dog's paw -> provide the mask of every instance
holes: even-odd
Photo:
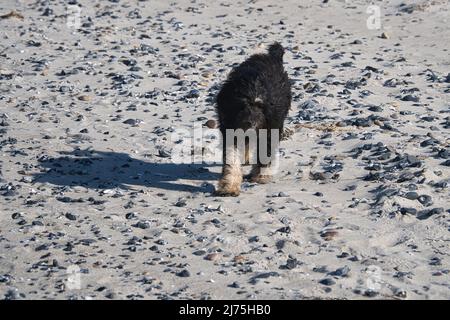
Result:
[[[225,197],[226,196],[232,196],[237,197],[240,193],[240,183],[225,183],[227,182],[220,180],[218,186],[213,195]]]
[[[249,178],[250,183],[251,182],[252,182],[260,184],[266,184],[272,181],[272,175],[254,175]]]
[[[215,190],[214,194],[215,196],[226,197],[232,196],[233,197],[239,196],[240,192],[240,189],[238,188],[219,188]]]

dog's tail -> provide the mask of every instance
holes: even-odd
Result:
[[[284,49],[280,43],[279,42],[275,42],[269,46],[268,51],[269,55],[278,60],[282,60],[284,53]]]

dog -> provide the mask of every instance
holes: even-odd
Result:
[[[284,121],[290,108],[292,97],[290,80],[283,66],[284,49],[280,43],[276,42],[268,47],[267,53],[255,54],[233,69],[222,86],[216,98],[216,108],[220,130],[223,138],[223,161],[222,174],[215,192],[219,196],[239,196],[243,178],[240,164],[248,164],[252,155],[254,160],[252,169],[248,178],[251,182],[262,183],[269,183],[272,178],[271,166],[274,155],[273,148],[278,146],[283,129]],[[231,131],[245,133],[252,131],[256,133],[257,141],[256,146],[249,143],[249,136],[245,135],[245,145],[240,148],[235,137],[227,137],[227,132]],[[267,149],[268,161],[262,161],[262,149]],[[266,132],[265,136],[266,144],[262,140],[262,131]]]

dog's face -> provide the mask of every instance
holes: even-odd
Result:
[[[265,119],[264,113],[262,107],[255,105],[247,105],[240,110],[236,118],[236,124],[235,122],[236,127],[244,130],[253,129],[259,129],[264,127]]]

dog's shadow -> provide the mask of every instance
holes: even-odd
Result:
[[[143,186],[172,191],[199,192],[213,192],[214,188],[212,184],[206,181],[219,179],[218,174],[210,172],[207,164],[186,164],[164,163],[153,163],[133,158],[125,153],[107,152],[91,150],[77,150],[70,152],[60,152],[61,157],[40,157],[39,166],[44,170],[34,175],[34,182],[48,183],[63,186],[81,186],[96,189],[108,189],[117,188],[128,189],[133,186]],[[205,181],[199,186],[181,183],[178,179]]]

